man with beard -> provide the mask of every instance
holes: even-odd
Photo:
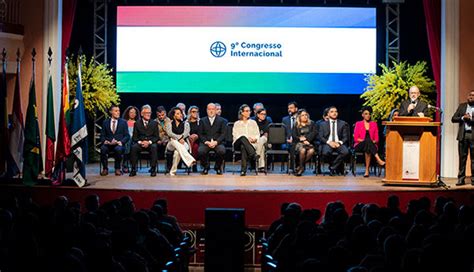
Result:
[[[283,117],[282,122],[285,126],[286,130],[287,144],[281,148],[286,149],[288,149],[290,153],[290,168],[294,170],[294,153],[292,147],[292,138],[291,138],[293,126],[296,124],[296,118],[298,110],[298,104],[294,101],[288,103],[288,116]]]
[[[452,117],[452,123],[459,123],[458,136],[457,134],[458,145],[459,163],[458,182],[455,184],[458,186],[465,184],[466,170],[466,163],[468,154],[468,150],[470,150],[471,158],[471,168],[474,172],[474,140],[472,136],[472,127],[474,124],[473,120],[474,104],[474,90],[471,90],[467,98],[467,102],[461,103],[456,111]],[[471,176],[471,185],[474,185],[474,177]]]
[[[427,115],[428,113],[428,104],[425,102],[420,100],[419,98],[421,94],[419,88],[416,86],[412,86],[409,90],[409,99],[404,101],[401,103],[399,115],[402,116],[414,116],[423,117]]]

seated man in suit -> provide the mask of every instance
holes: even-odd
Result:
[[[128,127],[127,123],[124,119],[120,118],[120,108],[116,105],[112,105],[109,110],[110,117],[103,121],[100,139],[102,145],[100,149],[100,155],[101,163],[103,168],[100,173],[101,176],[105,176],[108,175],[108,157],[109,153],[114,152],[115,164],[115,175],[120,176],[121,174],[121,165],[123,154],[125,150],[125,146],[130,139],[130,135],[128,131]]]
[[[157,144],[158,153],[160,154],[164,154],[167,146],[168,145],[169,137],[166,132],[165,124],[171,121],[167,116],[167,112],[164,106],[158,106],[156,110],[156,116],[157,116],[155,120],[156,121],[158,125],[159,137]]]
[[[286,130],[287,144],[281,148],[285,149],[288,149],[290,152],[290,169],[294,169],[294,164],[293,166],[294,158],[294,151],[292,148],[292,132],[293,128],[296,123],[296,119],[298,110],[298,104],[294,101],[288,103],[287,108],[288,112],[288,116],[286,116],[282,118],[282,122],[285,126]]]
[[[336,175],[338,172],[343,175],[343,170],[339,169],[342,165],[344,159],[349,155],[349,151],[347,145],[349,142],[349,125],[344,121],[337,119],[338,115],[338,112],[336,107],[333,106],[329,108],[328,114],[329,120],[321,123],[320,122],[318,134],[319,141],[322,146],[321,151],[323,158],[327,161],[332,157],[332,153],[336,151],[337,155],[336,158],[331,163],[329,168],[330,170],[330,175]]]
[[[213,103],[209,103],[207,106],[207,116],[201,119],[199,127],[199,135],[200,145],[198,149],[198,153],[203,169],[202,174],[207,176],[209,169],[209,151],[214,150],[216,154],[216,163],[215,168],[218,175],[222,175],[222,165],[224,158],[225,154],[225,150],[224,143],[225,139],[226,127],[227,123],[225,119],[221,117],[216,114],[216,105]]]
[[[131,159],[132,169],[129,176],[136,176],[136,169],[139,153],[144,150],[149,150],[151,158],[151,176],[156,176],[157,155],[157,143],[159,139],[158,125],[156,121],[151,120],[151,115],[152,111],[150,105],[144,105],[141,109],[141,119],[135,122],[132,139],[133,143],[131,150]]]
[[[427,115],[428,113],[428,104],[425,102],[420,100],[419,98],[421,94],[419,88],[416,86],[412,86],[409,90],[409,99],[404,101],[401,103],[399,115],[402,116],[416,116],[423,117]]]

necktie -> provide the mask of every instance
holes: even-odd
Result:
[[[144,121],[144,127],[147,128],[148,122],[149,121]]]
[[[295,121],[295,117],[293,115],[291,118],[291,129],[293,129]]]
[[[113,120],[112,123],[112,133],[115,134],[116,130],[116,120]]]
[[[331,130],[332,137],[331,135],[331,141],[335,142],[335,137],[336,133],[335,128],[335,121],[331,121],[332,125]]]

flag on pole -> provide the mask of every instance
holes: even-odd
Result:
[[[65,179],[65,164],[67,159],[70,155],[71,151],[71,145],[69,133],[69,108],[70,110],[69,101],[69,87],[68,70],[67,68],[68,62],[66,58],[63,75],[62,94],[60,112],[59,121],[58,134],[55,165],[54,171],[52,179],[54,185],[60,185]]]
[[[32,78],[30,82],[29,99],[25,122],[25,138],[23,152],[24,150],[23,179],[23,183],[27,185],[34,185],[36,182],[39,174],[43,169],[41,154],[40,132],[39,127],[36,101],[35,78],[35,51],[33,48],[33,67]]]
[[[17,67],[14,94],[12,114],[12,118],[10,130],[9,141],[10,156],[7,160],[7,176],[12,177],[19,175],[22,168],[23,158],[24,134],[23,116],[22,111],[21,105],[20,88],[20,60],[19,56],[20,54],[18,49],[17,54]]]
[[[7,67],[6,56],[6,51],[3,47],[2,56],[2,75],[0,81],[0,143],[8,143],[8,124],[7,103],[7,88],[6,71]],[[7,144],[3,144],[1,148],[0,157],[0,171],[2,174],[6,172],[5,163],[9,155],[9,148]]]
[[[71,143],[72,151],[74,155],[74,163],[73,178],[76,183],[79,187],[83,187],[86,183],[86,172],[85,165],[87,162],[87,154],[88,150],[87,143],[87,132],[85,112],[84,103],[82,94],[81,71],[81,64],[80,57],[78,57],[78,74],[76,90],[76,94],[74,102],[74,111],[73,118],[71,126]]]
[[[51,57],[52,53],[50,47],[48,53],[49,68],[48,72],[49,72],[48,80],[47,99],[46,129],[45,133],[46,137],[46,151],[45,172],[45,176],[51,179],[54,165],[55,144],[56,138],[55,130],[54,107],[53,88],[52,81],[52,77],[50,69],[51,67]]]

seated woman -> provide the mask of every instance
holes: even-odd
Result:
[[[259,108],[256,112],[256,116],[255,120],[259,128],[260,134],[260,136],[257,142],[257,146],[256,150],[257,154],[259,157],[258,166],[258,170],[261,172],[265,171],[265,147],[267,143],[269,127],[271,123],[270,119],[268,118],[267,117],[267,112],[265,108]]]
[[[189,140],[190,126],[188,122],[183,120],[184,117],[181,109],[177,107],[173,107],[167,115],[171,120],[166,122],[165,127],[166,132],[170,139],[165,150],[173,152],[173,160],[172,165],[170,171],[170,175],[173,176],[175,175],[181,158],[188,167],[192,167],[196,162],[194,158],[189,152],[190,147]]]
[[[356,122],[354,130],[354,148],[356,152],[361,152],[365,153],[365,172],[364,177],[369,177],[369,171],[370,163],[372,155],[374,156],[378,164],[382,166],[386,163],[379,157],[378,152],[379,135],[377,123],[371,120],[372,107],[363,107],[361,111],[363,120]]]
[[[193,105],[189,107],[189,108],[187,116],[188,116],[187,120],[190,126],[190,133],[189,140],[191,148],[190,148],[192,156],[196,159],[198,158],[199,138],[198,134],[199,132],[199,125],[200,121],[199,114],[199,108]],[[193,172],[197,172],[197,167],[193,165]]]
[[[255,121],[250,119],[251,110],[249,106],[245,104],[239,107],[238,118],[239,120],[234,123],[232,134],[233,134],[233,146],[235,150],[241,150],[241,171],[240,175],[245,177],[247,168],[247,160],[256,158],[257,154],[256,155],[257,142],[260,136],[259,127]]]
[[[128,129],[131,138],[133,135],[133,130],[135,122],[138,120],[138,113],[139,111],[137,107],[133,106],[128,106],[125,110],[122,116],[123,119],[127,121]],[[131,144],[131,140],[125,144],[124,161],[123,172],[127,174],[129,170],[125,163],[125,162],[129,161]]]
[[[292,133],[293,144],[295,145],[295,152],[296,152],[299,164],[296,169],[295,175],[300,176],[304,173],[305,169],[305,163],[310,160],[315,153],[315,148],[313,144],[317,134],[316,124],[311,120],[308,112],[304,109],[300,109],[297,114],[296,123],[293,128]]]

